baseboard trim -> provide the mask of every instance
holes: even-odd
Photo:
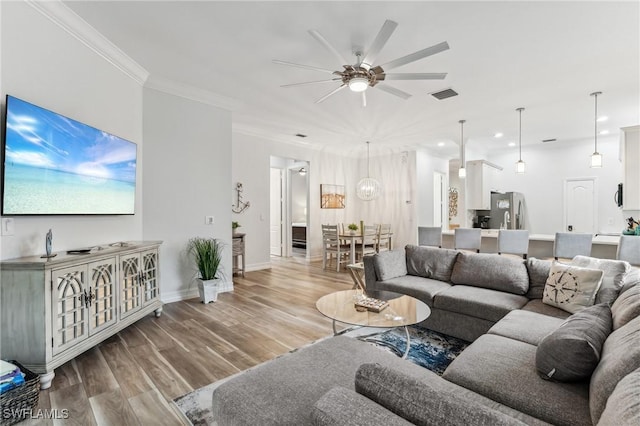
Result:
[[[192,288],[168,292],[161,292],[161,301],[164,303],[171,303],[189,299],[200,296],[196,286],[192,286]],[[219,293],[229,292],[233,292],[234,288],[233,285],[233,281],[222,281],[221,286]]]
[[[271,263],[269,262],[264,262],[262,263],[258,263],[246,266],[246,271],[255,271],[267,269],[271,269]]]

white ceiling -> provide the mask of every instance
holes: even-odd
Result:
[[[397,148],[424,147],[445,158],[457,156],[460,133],[459,119],[466,119],[465,139],[478,150],[504,149],[509,141],[518,140],[518,107],[525,107],[522,117],[522,145],[542,145],[542,139],[557,138],[557,144],[594,138],[594,102],[590,92],[603,91],[598,100],[599,113],[610,118],[598,126],[616,135],[621,127],[640,124],[640,3],[636,1],[511,2],[396,2],[321,2],[113,1],[66,1],[69,7],[151,73],[240,100],[242,106],[233,112],[233,130],[311,146],[352,150],[370,139],[373,153],[375,145]],[[326,79],[328,74],[271,63],[274,59],[338,70],[343,65],[307,32],[316,28],[343,56],[355,62],[354,50],[366,50],[386,19],[394,20],[399,25],[378,57],[379,65],[446,40],[451,49],[396,69],[392,72],[448,72],[444,81],[396,81],[387,83],[414,95],[407,101],[371,87],[367,91],[368,106],[363,109],[359,95],[344,89],[320,104],[313,103],[340,83],[281,88],[285,84]],[[452,87],[460,96],[439,101],[428,94]],[[497,131],[505,134],[500,140],[492,137]],[[305,139],[295,137],[296,132],[308,135]]]

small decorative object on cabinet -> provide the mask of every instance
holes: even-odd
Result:
[[[43,258],[49,258],[57,256],[55,255],[57,254],[52,254],[52,233],[51,229],[49,229],[46,235],[45,240],[45,255],[40,256]]]
[[[199,294],[203,303],[213,302],[217,301],[217,296],[221,279],[220,280],[223,243],[217,239],[211,238],[196,237],[189,240],[189,252],[193,257],[195,263],[200,277],[197,277]]]
[[[237,233],[232,235],[232,246],[233,268],[233,274],[238,274],[244,277],[245,267],[245,233]]]
[[[0,263],[2,288],[0,295],[0,359],[17,359],[28,369],[40,374],[41,389],[47,389],[50,385],[56,368],[150,313],[160,316],[163,307],[160,299],[159,260],[159,241],[112,244],[80,255],[61,253],[56,257],[44,260],[38,256],[5,260]]]

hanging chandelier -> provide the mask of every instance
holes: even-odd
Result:
[[[467,120],[459,120],[459,122],[461,126],[461,132],[460,155],[460,167],[458,171],[458,174],[459,178],[464,178],[466,177],[465,158],[465,150],[464,141],[463,126],[466,121]]]
[[[522,119],[522,111],[525,109],[522,107],[516,109],[519,113],[519,159],[516,163],[516,174],[524,174],[526,166],[524,161],[522,159],[521,148],[522,140],[521,136],[522,132],[521,133],[522,125],[521,127]]]
[[[594,143],[594,152],[591,156],[591,163],[590,168],[602,168],[602,154],[598,153],[597,142],[598,130],[597,99],[598,95],[602,95],[602,92],[594,92],[589,95],[594,96],[595,104],[595,116],[594,120],[595,124]]]
[[[361,179],[357,184],[356,191],[357,195],[361,200],[368,201],[373,200],[379,197],[381,187],[379,182],[375,179],[370,177],[370,172],[369,141],[367,141],[367,177]]]

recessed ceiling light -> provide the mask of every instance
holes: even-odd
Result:
[[[609,130],[608,130],[604,129],[606,130],[601,130],[599,133],[599,134],[604,135],[609,134]]]
[[[516,146],[516,143],[514,142],[509,142],[508,145],[509,146],[511,147]]]
[[[443,142],[439,142],[438,141],[437,146],[441,147],[445,145],[445,143]]]
[[[494,137],[497,138],[501,138],[503,135],[503,133],[499,132],[498,132],[494,134]]]
[[[599,122],[603,122],[608,120],[608,117],[606,116],[602,116],[598,118],[597,121]]]

